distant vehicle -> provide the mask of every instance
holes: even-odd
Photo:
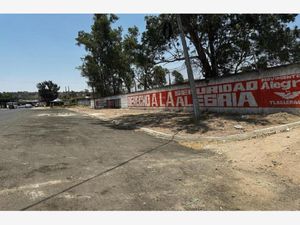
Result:
[[[25,104],[25,108],[31,108],[34,107],[30,104]]]
[[[7,102],[7,108],[11,109],[15,109],[18,108],[17,102]]]
[[[47,103],[39,102],[35,104],[35,107],[45,107],[47,105],[45,104]]]

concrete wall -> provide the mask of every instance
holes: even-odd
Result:
[[[96,109],[107,108],[110,106],[110,102],[115,101],[116,104],[114,104],[119,106],[113,108],[126,108],[128,107],[127,102],[127,95],[117,95],[115,96],[111,96],[103,98],[97,99],[94,100],[96,101],[91,100],[91,108],[98,108]],[[95,107],[94,106],[94,101],[95,103]]]
[[[91,104],[91,100],[89,99],[78,99],[77,102],[78,105],[83,106],[89,106]]]
[[[201,80],[196,82],[197,95],[201,110],[217,112],[246,113],[269,113],[281,111],[287,111],[296,113],[300,112],[300,64],[292,64],[292,65],[276,67],[264,71],[243,73],[237,75],[207,80]],[[113,96],[96,100],[99,106],[107,107],[106,100],[119,99],[121,108],[137,108],[146,109],[144,108],[171,110],[192,111],[192,100],[188,83],[183,85],[177,85],[169,86],[159,89],[155,89],[147,91],[131,93],[126,95]]]

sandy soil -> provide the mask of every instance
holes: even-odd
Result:
[[[182,145],[189,147],[197,151],[212,151],[225,157],[230,166],[236,179],[238,179],[239,193],[234,198],[234,205],[239,208],[243,208],[243,204],[248,204],[248,206],[255,208],[259,199],[261,205],[266,208],[282,208],[281,201],[291,198],[295,200],[290,203],[288,208],[298,208],[300,204],[300,141],[299,137],[300,133],[300,129],[298,128],[288,132],[277,134],[263,138],[254,139],[230,143],[208,144],[192,142],[181,142]],[[272,202],[277,205],[271,206]]]
[[[265,115],[240,115],[208,113],[206,112],[202,113],[201,119],[196,123],[194,122],[191,114],[180,112],[172,112],[152,110],[128,109],[104,109],[98,110],[82,107],[70,108],[75,111],[89,114],[102,119],[108,119],[112,120],[118,124],[124,124],[130,127],[140,126],[150,128],[154,130],[172,134],[188,135],[196,137],[199,136],[224,136],[252,131],[258,129],[294,122],[300,120],[300,116],[284,112]]]

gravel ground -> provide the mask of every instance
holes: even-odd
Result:
[[[133,130],[115,127],[104,121],[64,109],[27,109],[25,110],[0,111],[0,181],[0,210],[7,210],[296,210],[300,210],[299,169],[299,129],[265,138],[226,144],[184,143],[180,145],[171,141],[161,140]]]
[[[84,107],[75,107],[70,109],[76,112],[85,113],[101,119],[106,119],[113,120],[115,123],[125,125],[133,129],[138,126],[149,128],[158,131],[170,134],[177,134],[185,136],[188,135],[192,137],[215,136],[224,136],[252,131],[258,129],[299,121],[300,121],[300,116],[293,114],[284,112],[265,115],[243,115],[221,114],[203,112],[199,121],[195,123],[190,113],[151,110],[133,109],[103,109],[97,110]]]

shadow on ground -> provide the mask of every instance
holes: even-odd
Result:
[[[285,115],[285,112],[279,116],[270,114],[271,115],[247,115],[227,114],[223,114],[206,112],[202,112],[200,120],[195,122],[191,113],[175,112],[157,112],[155,113],[148,113],[133,115],[124,115],[116,117],[111,121],[114,123],[108,122],[99,122],[99,124],[109,126],[113,128],[126,130],[130,130],[135,129],[139,127],[147,127],[151,128],[158,127],[164,129],[168,129],[174,132],[182,131],[190,134],[199,133],[206,133],[210,131],[223,131],[225,132],[228,128],[233,129],[234,125],[241,124],[246,127],[249,126],[258,126],[260,127],[269,126],[273,124],[283,124],[288,122],[288,118],[284,118],[290,116],[290,114]],[[93,124],[97,124],[97,122]]]

